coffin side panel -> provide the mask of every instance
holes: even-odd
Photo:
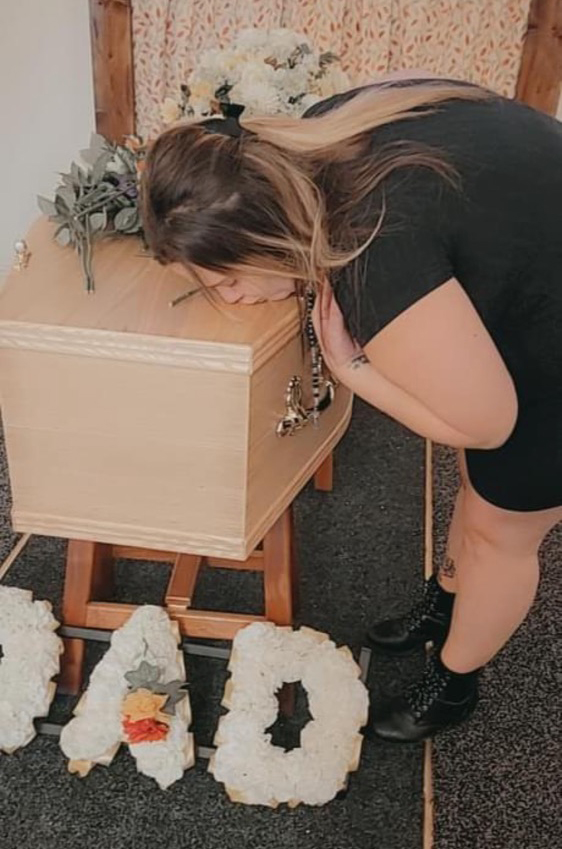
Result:
[[[249,460],[246,549],[250,552],[277,517],[292,501],[344,434],[351,418],[352,394],[345,386],[337,386],[335,400],[330,408],[322,413],[317,428],[309,424],[291,436],[279,437],[275,430],[285,411],[285,396],[288,383],[293,375],[302,376],[306,402],[311,402],[307,391],[310,381],[310,370],[303,362],[299,337],[295,337],[291,343],[278,352],[253,375],[251,385],[250,419],[248,456]]]
[[[246,486],[249,377],[239,374],[194,370],[31,351],[3,349],[0,353],[0,387],[13,499],[14,529],[118,543],[239,557],[244,533]]]

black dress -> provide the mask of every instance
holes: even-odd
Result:
[[[386,212],[381,233],[356,261],[364,263],[366,283],[357,300],[341,271],[334,281],[336,297],[353,335],[362,345],[413,303],[454,276],[462,285],[499,350],[514,381],[519,399],[519,417],[510,439],[497,450],[466,450],[469,477],[477,493],[496,506],[517,511],[532,511],[562,505],[562,124],[524,105],[500,97],[477,102],[454,99],[438,107],[437,113],[373,129],[373,148],[404,138],[445,151],[461,178],[461,189],[452,188],[440,175],[427,167],[411,166],[395,171],[385,182]],[[353,97],[362,87],[329,98],[308,109],[303,118],[319,114]]]

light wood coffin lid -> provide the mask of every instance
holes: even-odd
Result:
[[[94,256],[95,295],[85,293],[78,256],[72,249],[59,247],[52,239],[54,224],[41,217],[33,226],[26,238],[32,256],[26,270],[10,272],[0,292],[0,347],[64,353],[210,370],[252,374],[298,331],[298,311],[295,299],[252,306],[221,306],[220,311],[199,294],[173,308],[168,307],[170,301],[191,287],[186,280],[143,254],[141,242],[135,237],[106,240],[96,245]]]

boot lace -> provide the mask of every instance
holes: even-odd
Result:
[[[421,679],[407,687],[404,694],[407,703],[412,713],[416,719],[420,719],[427,711],[444,690],[449,680],[449,676],[446,670],[439,669],[432,657],[428,663]]]

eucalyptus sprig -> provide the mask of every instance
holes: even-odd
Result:
[[[97,239],[110,234],[141,234],[142,226],[139,205],[139,166],[144,156],[144,148],[141,140],[130,136],[123,145],[112,143],[99,134],[92,134],[89,148],[80,152],[86,167],[72,162],[69,173],[61,173],[62,183],[56,188],[54,200],[38,196],[39,207],[57,226],[54,237],[59,245],[72,247],[79,253],[87,292],[93,292],[95,288],[92,264],[93,243]]]

